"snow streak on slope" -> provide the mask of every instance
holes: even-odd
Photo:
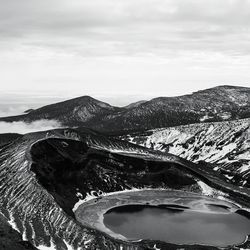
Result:
[[[8,145],[0,150],[0,211],[7,219],[12,227],[16,229],[22,236],[23,240],[27,240],[40,249],[54,249],[58,250],[77,249],[114,249],[119,248],[120,244],[113,242],[108,238],[95,231],[81,226],[71,217],[67,215],[55,201],[52,195],[43,188],[38,181],[35,174],[31,170],[31,156],[28,150],[36,142],[41,141],[48,137],[61,138],[66,138],[75,140],[79,139],[76,133],[67,133],[63,134],[50,132],[43,132],[34,134],[28,134],[14,142]],[[137,246],[129,248],[130,249],[137,249]],[[127,249],[124,243],[124,249]]]
[[[168,128],[164,129],[159,129],[147,131],[146,133],[133,135],[128,135],[125,139],[131,142],[153,149],[174,154],[194,162],[203,161],[214,164],[214,170],[219,170],[229,179],[245,186],[250,187],[250,118],[241,120],[225,122],[209,123],[202,123]]]

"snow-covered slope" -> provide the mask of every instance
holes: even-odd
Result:
[[[213,163],[214,170],[218,170],[224,174],[227,178],[236,183],[250,188],[250,119],[244,119],[242,120],[224,122],[203,123],[160,129],[150,130],[145,133],[130,135],[123,137],[128,141],[150,148],[177,155],[194,162],[204,161],[209,163]]]

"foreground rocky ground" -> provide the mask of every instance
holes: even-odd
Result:
[[[192,191],[199,193],[220,194],[221,198],[231,200],[243,208],[249,208],[250,200],[250,193],[248,189],[238,187],[228,182],[224,176],[209,167],[199,165],[174,155],[155,151],[131,144],[127,142],[108,138],[89,130],[79,132],[71,129],[55,130],[28,134],[0,147],[0,211],[2,220],[15,228],[13,235],[8,226],[4,227],[4,233],[0,235],[0,242],[5,242],[7,238],[13,240],[13,244],[28,244],[23,241],[28,241],[41,250],[44,246],[59,249],[155,249],[155,245],[161,249],[218,249],[210,246],[179,246],[162,242],[144,241],[133,243],[115,239],[93,228],[81,225],[75,218],[74,209],[77,203],[90,195],[98,197],[111,192],[126,190],[151,188],[172,189]],[[233,246],[227,249],[250,248],[249,241],[241,246]],[[7,249],[14,249],[7,245]]]

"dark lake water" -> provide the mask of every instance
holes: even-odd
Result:
[[[194,244],[194,243],[218,246],[225,246],[243,242],[245,239],[246,235],[250,233],[250,220],[247,218],[236,213],[232,213],[225,208],[218,206],[218,211],[215,209],[207,211],[196,211],[180,206],[165,206],[159,207],[147,205],[127,205],[114,208],[108,211],[104,216],[104,222],[105,226],[114,232],[122,235],[131,240],[146,239],[160,240],[177,244]]]

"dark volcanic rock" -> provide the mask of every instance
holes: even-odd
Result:
[[[7,133],[3,134],[0,134],[0,146],[1,146],[10,142],[22,136],[21,134],[13,133]]]

